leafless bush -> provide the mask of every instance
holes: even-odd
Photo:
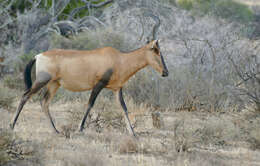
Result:
[[[83,32],[78,35],[74,36],[69,39],[66,38],[59,35],[54,34],[52,37],[51,44],[50,48],[60,48],[85,50],[89,50],[107,46],[109,46],[120,49],[124,48],[125,45],[126,47],[125,40],[123,34],[121,34],[112,30],[110,26],[106,28],[102,28],[91,31],[89,31]]]
[[[246,96],[242,98],[245,100],[249,100],[249,102],[254,104],[256,110],[260,112],[260,62],[259,45],[258,47],[259,41],[256,41],[255,44],[248,42],[244,42],[243,46],[238,50],[231,50],[234,52],[232,52],[234,56],[229,56],[230,63],[232,66],[237,77],[238,82],[236,83],[235,88],[238,92],[238,95],[242,96]]]

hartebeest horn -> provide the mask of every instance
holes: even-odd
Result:
[[[152,36],[152,40],[156,40],[157,39],[157,35],[160,24],[160,20],[158,16],[156,16],[153,14],[151,13],[153,12],[148,12],[150,13],[145,13],[144,16],[148,16],[152,18],[154,21],[155,19],[156,24],[154,25],[151,36]]]

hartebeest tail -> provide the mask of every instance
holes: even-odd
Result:
[[[137,72],[147,66],[151,66],[164,77],[168,76],[168,70],[164,61],[164,59],[160,51],[159,40],[153,40],[144,46],[134,51],[127,53],[123,53],[111,47],[106,47],[88,51],[70,50],[64,50],[60,49],[52,50],[36,55],[34,59],[27,64],[24,73],[24,79],[26,87],[26,91],[23,96],[18,107],[11,127],[14,128],[16,122],[23,107],[30,97],[44,87],[48,88],[47,89],[43,97],[42,108],[47,116],[54,130],[59,133],[55,126],[49,111],[49,105],[57,90],[61,86],[70,91],[83,91],[92,90],[88,103],[87,109],[80,125],[80,131],[84,130],[84,124],[91,109],[94,105],[96,99],[102,89],[107,88],[117,94],[120,103],[124,111],[128,128],[133,135],[135,134],[130,122],[126,105],[123,98],[122,88],[127,81]],[[31,76],[32,66],[36,61],[36,79],[32,85]]]
[[[33,66],[36,60],[37,59],[32,59],[26,66],[24,72],[24,82],[26,87],[26,91],[28,90],[32,87],[31,72]]]

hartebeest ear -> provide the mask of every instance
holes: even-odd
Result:
[[[160,40],[154,40],[152,43],[151,49],[152,47],[152,49],[156,47],[159,41]]]

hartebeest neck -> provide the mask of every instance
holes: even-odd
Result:
[[[122,64],[125,65],[124,68],[125,69],[124,71],[125,81],[126,81],[133,75],[140,70],[148,65],[145,55],[145,49],[147,49],[143,47],[143,48],[138,49],[129,53],[125,53],[122,57]]]

